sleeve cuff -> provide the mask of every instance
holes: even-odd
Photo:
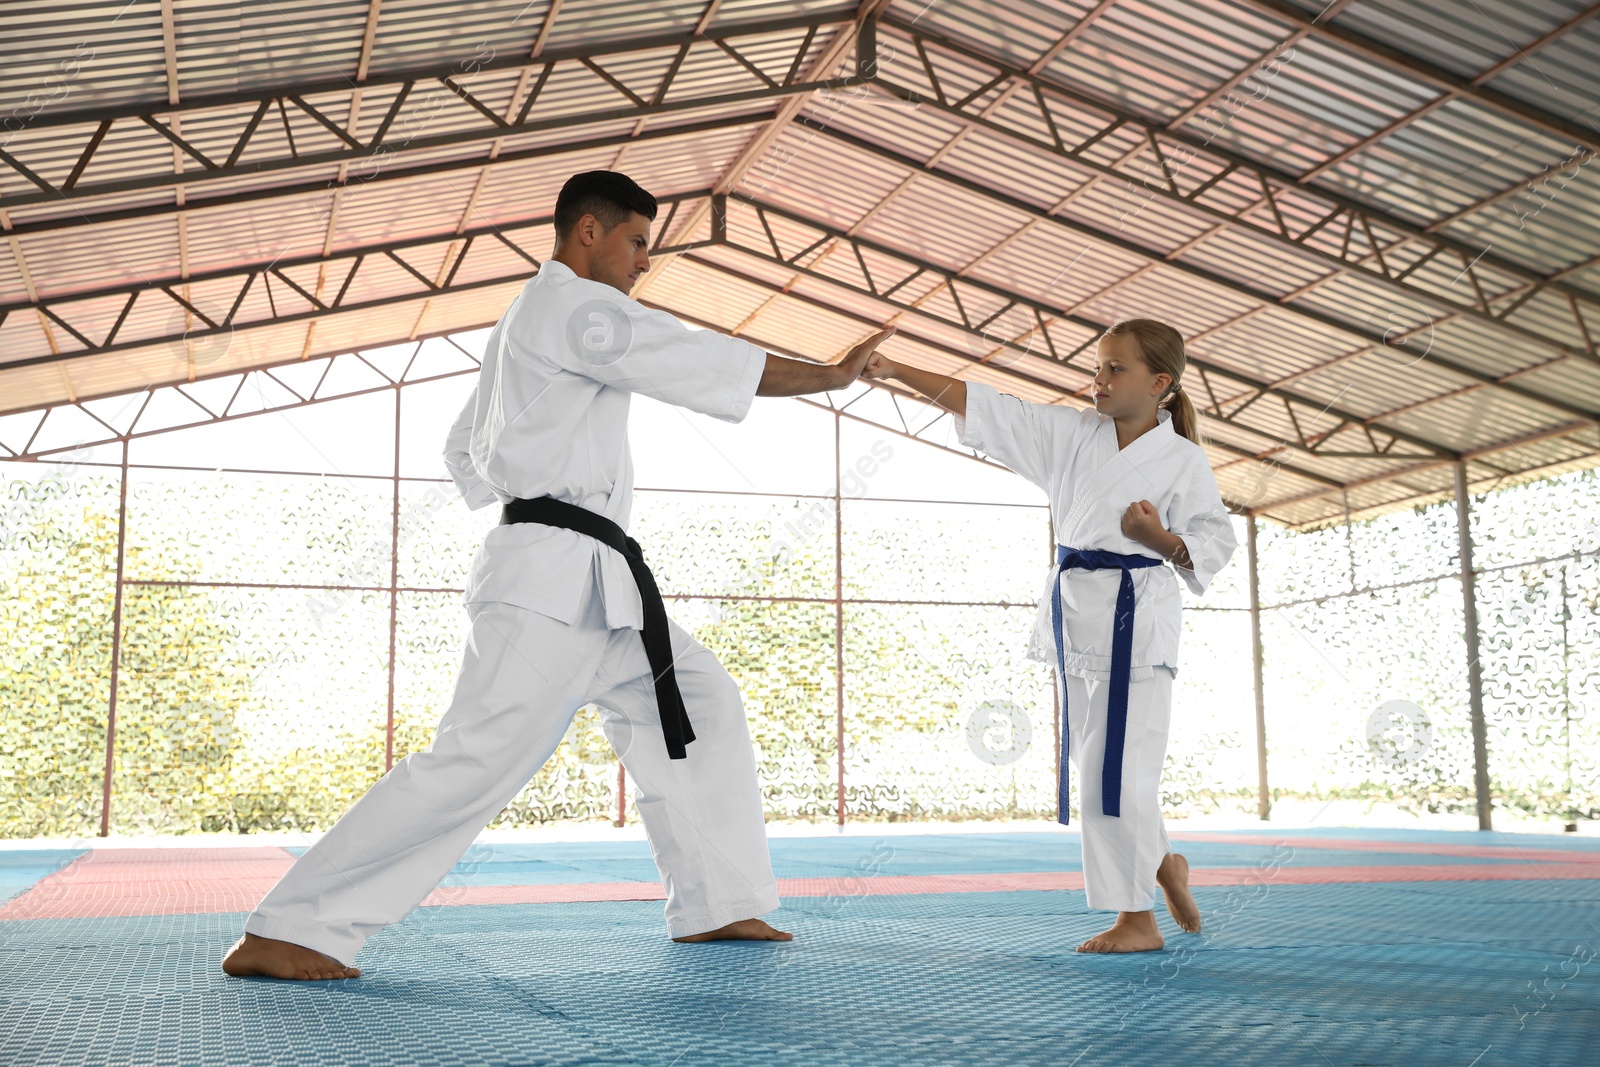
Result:
[[[767,354],[764,349],[736,338],[729,338],[744,349],[744,363],[729,380],[731,384],[728,401],[723,408],[723,414],[718,416],[730,422],[737,423],[743,421],[751,407],[765,369]]]
[[[447,453],[445,463],[452,481],[470,510],[476,510],[499,501],[499,497],[477,474],[464,453]]]
[[[462,496],[469,510],[475,511],[490,504],[499,502],[499,497],[493,490],[481,482],[477,482],[462,490]]]
[[[993,387],[983,383],[966,382],[966,406],[967,414],[963,416],[954,416],[954,424],[959,444],[965,447],[982,448],[982,431],[985,421],[982,417],[982,407],[999,394]]]
[[[1202,582],[1197,571],[1174,567],[1186,586],[1193,595],[1201,597],[1204,593],[1209,581]]]

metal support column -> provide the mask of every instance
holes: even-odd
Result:
[[[837,823],[841,828],[845,822],[845,809],[844,752],[845,748],[843,627],[842,606],[842,502],[841,435],[842,417],[835,411],[835,492],[833,500],[835,513],[835,551],[836,585],[834,602],[836,630],[836,759],[837,791]]]
[[[1471,537],[1470,510],[1465,459],[1454,462],[1454,482],[1458,529],[1458,538],[1464,614],[1464,633],[1466,646],[1470,709],[1474,754],[1475,784],[1479,830],[1492,830],[1492,800],[1487,762],[1487,739],[1482,694],[1480,650]]]
[[[394,761],[398,591],[399,541],[400,537],[401,398],[400,385],[393,386],[394,398],[394,465],[392,483],[391,571],[387,593],[390,602],[387,677],[387,699],[385,745],[385,773],[392,769]]]
[[[124,588],[127,501],[129,472],[129,441],[125,436],[122,440],[120,475],[121,479],[118,519],[116,576],[115,581],[109,698],[101,813],[99,836],[107,837],[109,832],[113,787],[117,701],[120,667],[120,655],[123,632],[122,619]]]
[[[1052,663],[1049,671],[1052,682],[1052,703],[1050,715],[1053,725],[1054,751],[1052,784],[1057,794],[1057,822],[1071,813],[1062,811],[1059,798],[1061,777],[1063,728],[1062,715],[1062,687],[1065,683]],[[1057,545],[1054,528],[1053,506],[1047,506],[1047,533],[1048,537],[1047,566],[1053,568],[1056,560]],[[1052,589],[1051,595],[1060,597],[1059,584]]]
[[[1264,679],[1258,568],[1257,521],[1254,512],[1248,512],[1247,547],[1250,609],[1258,775],[1258,817],[1263,821],[1270,820],[1271,800],[1268,781],[1266,730],[1264,706]]]
[[[620,828],[624,826],[626,821],[626,771],[619,758],[617,773],[617,814],[615,825]]]

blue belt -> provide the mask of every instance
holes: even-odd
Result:
[[[1072,568],[1095,570],[1119,569],[1122,573],[1115,607],[1107,714],[1107,726],[1103,767],[1101,807],[1103,815],[1120,818],[1121,777],[1127,718],[1127,702],[1131,667],[1135,597],[1131,570],[1162,565],[1163,560],[1136,554],[1124,554],[1100,550],[1081,550],[1057,545],[1058,573],[1051,589],[1053,629],[1061,684],[1062,744],[1058,793],[1059,823],[1069,823],[1069,777],[1070,728],[1067,716],[1067,690],[1059,572]]]

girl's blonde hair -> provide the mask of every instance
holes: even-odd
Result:
[[[1186,363],[1183,337],[1173,326],[1146,317],[1118,321],[1106,331],[1106,336],[1132,335],[1136,339],[1143,359],[1150,373],[1167,373],[1172,379],[1167,391],[1158,400],[1158,405],[1166,407],[1170,414],[1174,431],[1196,444],[1201,443],[1197,413],[1185,390],[1181,389],[1181,379]]]

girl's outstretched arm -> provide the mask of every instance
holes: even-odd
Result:
[[[776,356],[769,353],[756,392],[758,396],[777,397],[792,396],[843,388],[855,382],[878,345],[895,334],[894,326],[876,333],[852,349],[839,364],[822,365]]]
[[[900,381],[918,392],[935,404],[959,417],[966,417],[967,384],[961,380],[897,363],[874,351],[861,377],[876,379],[891,379]]]

